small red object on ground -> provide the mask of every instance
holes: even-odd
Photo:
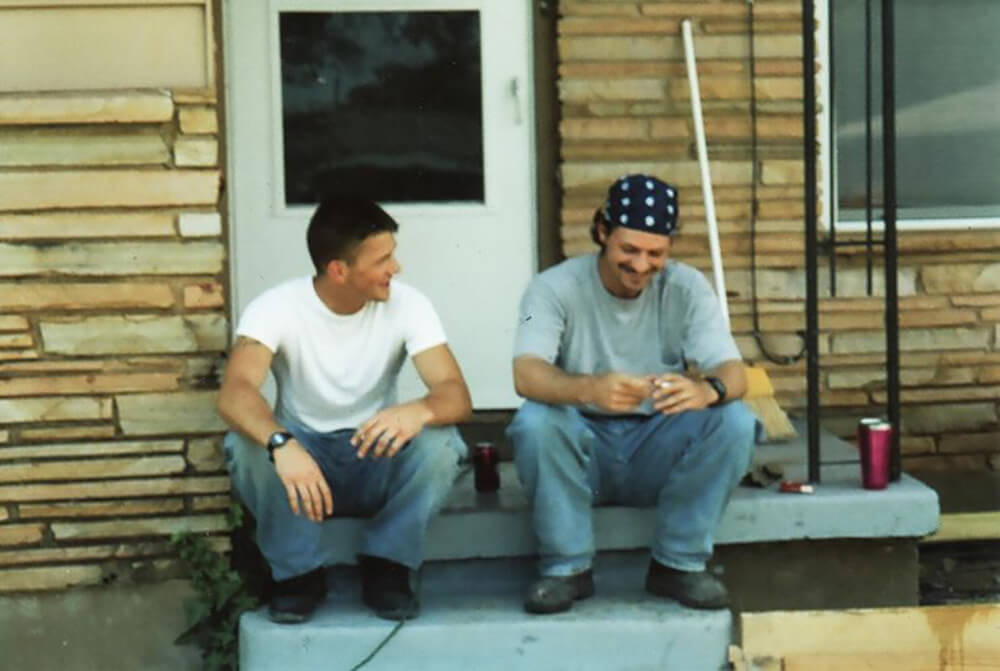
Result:
[[[813,485],[797,481],[781,481],[779,489],[780,491],[786,493],[812,494],[815,492]]]
[[[475,444],[473,451],[474,479],[476,492],[496,492],[500,486],[500,478],[498,468],[499,457],[496,447],[491,442],[480,442]]]

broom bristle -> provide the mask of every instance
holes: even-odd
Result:
[[[757,417],[763,427],[765,438],[768,442],[777,442],[790,440],[796,438],[798,434],[787,415],[774,398],[759,396],[752,398],[744,398],[743,402]]]

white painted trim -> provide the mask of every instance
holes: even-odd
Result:
[[[943,230],[964,230],[1000,228],[1000,218],[973,218],[914,219],[903,219],[897,221],[897,228],[904,230],[924,231]],[[858,220],[840,221],[837,226],[837,233],[865,232],[866,228],[866,222]],[[879,219],[872,222],[872,231],[881,231],[883,227],[883,221]]]

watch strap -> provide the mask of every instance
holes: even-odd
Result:
[[[294,438],[293,434],[286,431],[276,431],[269,436],[266,445],[269,460],[274,464],[274,451],[279,448],[287,444],[288,441]]]
[[[718,377],[712,376],[707,376],[703,379],[715,390],[718,395],[718,399],[711,403],[710,407],[718,406],[726,400],[727,393],[727,389],[724,383]]]

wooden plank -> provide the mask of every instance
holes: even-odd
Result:
[[[914,654],[928,654],[948,660],[950,655],[963,653],[969,656],[989,655],[995,660],[1000,660],[1000,603],[911,608],[757,613],[746,613],[741,616],[742,648],[747,659],[794,657],[798,655],[840,655],[895,654],[898,650]]]
[[[832,655],[822,654],[804,654],[785,657],[782,661],[781,671],[974,671],[995,671],[1000,663],[994,653],[956,653],[945,659],[933,652],[919,653],[905,652]]]
[[[942,514],[940,518],[940,523],[937,531],[921,539],[920,543],[931,543],[990,540],[1000,539],[1000,511]]]

